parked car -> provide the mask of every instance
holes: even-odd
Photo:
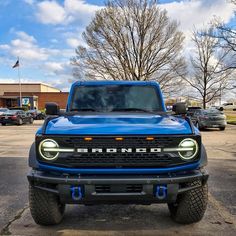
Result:
[[[221,105],[219,109],[222,111],[225,110],[231,110],[236,111],[236,102],[233,103],[233,102],[229,103],[224,103],[222,106]]]
[[[189,117],[193,116],[194,112],[198,110],[201,110],[203,108],[199,107],[188,107],[187,112],[187,116],[191,116]]]
[[[12,124],[21,125],[25,123],[29,123],[32,124],[33,122],[33,118],[30,114],[26,114],[24,111],[20,110],[9,110],[1,115],[0,116],[0,122],[3,126],[7,124]]]
[[[1,115],[9,110],[8,108],[0,108],[0,115]]]
[[[40,120],[45,119],[45,115],[46,117],[45,113],[41,112],[42,111],[35,109],[31,109],[33,110],[29,110],[28,109],[27,114],[31,114],[31,116],[32,116],[34,120]]]
[[[192,116],[191,119],[195,126],[200,130],[202,130],[206,128],[218,128],[221,130],[225,130],[226,124],[227,124],[226,119],[226,117],[223,112],[216,109],[209,109],[205,110],[201,109],[200,110],[196,110]]]

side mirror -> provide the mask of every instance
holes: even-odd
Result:
[[[60,111],[60,108],[57,103],[51,102],[47,103],[46,103],[45,107],[46,111],[46,115],[59,115]]]
[[[187,113],[186,106],[186,104],[182,102],[178,103],[177,103],[173,105],[172,111],[175,112],[176,115],[183,115]]]

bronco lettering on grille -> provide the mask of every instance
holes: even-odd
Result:
[[[92,149],[84,148],[77,148],[77,152],[80,153],[148,153],[146,152],[153,153],[159,153],[161,152],[161,148],[118,148],[104,148],[106,149],[98,148],[90,148]]]

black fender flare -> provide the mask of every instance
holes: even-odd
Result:
[[[200,167],[202,167],[206,166],[208,162],[207,153],[204,145],[202,143],[201,147],[200,162]]]
[[[38,164],[36,156],[36,149],[35,142],[33,142],[30,148],[28,162],[29,167],[34,168],[38,168]]]

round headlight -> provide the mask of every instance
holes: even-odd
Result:
[[[180,142],[179,147],[179,152],[178,152],[181,158],[185,160],[189,160],[194,158],[196,155],[198,151],[198,145],[196,141],[192,139],[188,138],[190,139],[185,139]]]
[[[54,160],[58,157],[59,153],[57,149],[59,148],[59,146],[57,142],[51,139],[46,139],[42,141],[41,142],[39,145],[39,152],[42,158],[43,157],[45,159],[51,161],[49,160]]]

